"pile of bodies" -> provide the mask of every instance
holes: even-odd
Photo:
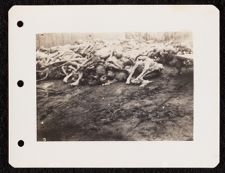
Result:
[[[40,81],[50,79],[62,79],[65,83],[69,83],[73,86],[80,85],[108,85],[115,82],[126,82],[126,84],[139,84],[140,86],[144,86],[151,82],[152,77],[160,75],[166,65],[174,66],[180,75],[182,67],[192,67],[193,65],[192,53],[191,48],[189,48],[180,44],[169,43],[163,44],[161,43],[153,44],[146,42],[139,43],[133,40],[124,40],[116,42],[106,42],[97,40],[92,42],[76,42],[72,45],[59,46],[48,48],[40,48],[36,51],[37,65],[36,63],[37,73],[37,81]]]

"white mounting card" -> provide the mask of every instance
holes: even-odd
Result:
[[[208,5],[93,5],[78,5],[74,6],[14,6],[8,11],[9,21],[9,144],[9,163],[14,167],[131,167],[206,167],[210,168],[218,166],[219,160],[219,10],[214,6]],[[41,83],[45,90],[40,90],[40,85],[37,81],[37,51],[42,51],[41,55],[68,44],[65,39],[72,41],[70,45],[77,46],[76,44],[91,44],[94,38],[95,43],[110,45],[116,38],[116,44],[119,42],[139,49],[142,44],[153,45],[158,41],[152,40],[154,34],[142,38],[143,34],[134,33],[163,33],[160,38],[164,39],[165,33],[175,33],[192,33],[192,48],[194,69],[193,74],[193,107],[188,104],[182,106],[182,99],[187,97],[184,91],[182,96],[177,92],[171,101],[157,111],[157,115],[148,113],[148,118],[134,130],[127,130],[138,121],[146,117],[145,113],[154,108],[148,106],[167,96],[163,91],[168,91],[177,79],[181,79],[185,74],[174,74],[162,80],[160,78],[167,73],[167,69],[175,69],[163,64],[165,72],[158,77],[151,79],[151,83],[143,87],[131,83],[130,85],[120,81],[109,85],[86,86],[86,85],[73,86],[63,83],[61,79],[57,81],[60,87],[64,86],[67,94],[47,93],[49,97],[37,95],[38,91],[46,91],[55,81]],[[184,114],[187,108],[193,111],[192,118],[182,121],[185,116],[181,116],[170,110],[175,110],[174,106]],[[121,99],[124,93],[135,92],[140,94],[144,91],[149,91],[148,96],[139,95],[129,100]],[[94,114],[92,110],[101,111],[105,108],[111,99],[110,111],[106,114]],[[46,104],[39,105],[39,97],[44,97]],[[105,101],[98,105],[100,96],[105,95]],[[65,33],[75,35],[66,39],[62,38]],[[169,41],[163,45],[169,45],[175,42],[168,37]],[[52,39],[49,44],[46,40],[51,33]],[[68,101],[74,103],[72,107],[64,104]],[[165,89],[163,82],[168,79],[169,83]],[[117,105],[122,105],[118,110],[112,109]],[[125,114],[132,109],[134,115]],[[19,80],[23,81],[23,86],[19,87]],[[110,41],[101,41],[100,40],[107,37]],[[51,101],[59,103],[57,108]],[[43,36],[42,40],[37,40],[39,35]],[[68,116],[63,110],[72,113]],[[143,115],[137,110],[144,110]],[[76,40],[78,34],[83,36]],[[131,33],[132,37],[128,35],[122,33]],[[85,93],[87,89],[92,95]],[[142,59],[138,59],[139,62],[146,61]],[[143,46],[146,54],[147,47]],[[122,51],[122,57],[126,52]],[[193,132],[191,138],[189,132]],[[65,41],[60,42],[60,38]],[[156,51],[160,48],[156,46]],[[95,108],[91,109],[92,104]]]

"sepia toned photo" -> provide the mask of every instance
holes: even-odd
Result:
[[[17,168],[106,168],[215,168],[220,162],[220,36],[220,11],[213,5],[86,5],[28,6],[20,5],[11,7],[8,13],[8,98],[9,111],[8,124],[8,161],[11,166]]]
[[[37,120],[37,140],[41,141],[193,141],[193,73],[194,69],[193,42],[192,32],[128,32],[112,33],[108,32],[106,33],[41,33],[36,35],[36,86]]]

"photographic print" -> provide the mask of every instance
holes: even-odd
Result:
[[[11,166],[16,167],[98,168],[212,168],[218,165],[220,156],[219,149],[220,120],[219,107],[219,49],[219,10],[211,5],[163,5],[86,5],[62,6],[13,6],[9,11],[9,51],[9,162]]]
[[[37,111],[37,140],[40,141],[193,141],[193,72],[194,68],[193,38],[191,32],[134,32],[106,33],[41,33],[36,35],[36,77]]]

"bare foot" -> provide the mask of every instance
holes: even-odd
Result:
[[[141,81],[143,80],[137,78],[130,81],[134,84],[138,84],[145,83]]]
[[[149,81],[145,80],[147,81],[143,81],[141,85],[138,87],[144,87],[150,83],[154,82],[153,81]]]
[[[102,84],[102,86],[106,86],[112,84],[110,83],[106,83]]]
[[[66,79],[65,77],[63,80],[64,83],[67,83],[68,81],[67,77]]]
[[[126,84],[130,84],[130,80],[128,80],[127,79]]]
[[[78,83],[77,81],[70,84],[72,86],[78,86],[79,85],[79,81]]]

